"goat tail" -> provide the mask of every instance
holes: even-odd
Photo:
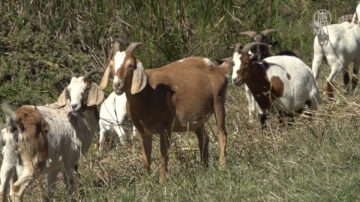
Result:
[[[7,122],[14,121],[18,120],[17,119],[15,113],[8,104],[7,102],[3,102],[1,105],[1,108],[5,115],[6,119]]]

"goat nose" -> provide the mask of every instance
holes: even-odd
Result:
[[[114,82],[114,87],[117,88],[121,85],[119,84],[121,83],[117,82],[115,84]]]
[[[79,104],[73,104],[71,105],[72,109],[76,109],[78,105]]]

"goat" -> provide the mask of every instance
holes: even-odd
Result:
[[[276,45],[277,43],[278,42],[273,42],[268,36],[272,33],[277,32],[280,30],[272,29],[268,29],[262,31],[258,33],[254,31],[248,31],[242,32],[239,34],[244,35],[250,37],[255,42],[264,43],[272,45]],[[249,122],[252,123],[254,122],[253,115],[254,114],[258,113],[262,113],[254,98],[246,84],[245,87],[245,92],[248,103]],[[265,58],[271,56],[271,55],[267,46],[258,45],[254,45],[250,51],[252,54],[256,56],[255,59],[259,62],[263,60]],[[294,52],[286,50],[278,53],[277,55],[284,55],[297,56]],[[237,77],[236,73],[238,69],[233,69],[232,79],[233,77],[233,79]],[[236,66],[240,68],[240,65]]]
[[[347,93],[349,90],[349,86],[350,78],[348,70],[348,65],[354,62],[353,71],[353,76],[351,84],[351,90],[354,91],[356,87],[358,80],[357,76],[359,71],[360,63],[360,59],[358,56],[360,53],[360,26],[358,25],[352,26],[352,24],[348,22],[344,22],[339,24],[333,24],[328,26],[322,27],[317,27],[316,35],[315,37],[313,46],[314,50],[314,55],[312,63],[312,70],[316,80],[318,79],[320,66],[323,59],[326,59],[327,63],[331,68],[331,72],[327,79],[326,92],[329,98],[332,99],[334,98],[333,88],[334,82],[340,72],[343,71],[343,77],[344,87]]]
[[[143,148],[142,153],[143,164],[146,171],[150,171],[152,143],[152,134],[157,132],[160,136],[160,150],[162,162],[160,180],[160,184],[165,184],[168,161],[168,150],[170,146],[171,132],[194,131],[198,138],[201,162],[207,165],[208,159],[208,150],[209,138],[204,126],[204,124],[213,112],[217,121],[220,149],[219,162],[221,167],[225,167],[225,155],[227,140],[227,135],[225,127],[225,99],[227,84],[227,78],[224,71],[207,58],[199,57],[190,57],[179,60],[159,68],[145,70],[140,60],[133,57],[133,51],[142,43],[131,43],[125,51],[120,52],[116,44],[115,55],[106,70],[100,85],[101,89],[105,88],[108,82],[110,72],[114,72],[113,89],[118,96],[125,92],[128,102],[129,113],[142,139]]]
[[[299,58],[291,56],[273,56],[266,58],[260,62],[256,62],[253,55],[248,51],[255,45],[269,45],[263,43],[253,42],[244,46],[240,53],[238,50],[240,46],[239,43],[236,47],[233,56],[233,69],[237,69],[236,73],[237,77],[233,79],[233,83],[238,86],[242,85],[244,83],[247,85],[253,95],[258,105],[263,113],[259,113],[260,122],[263,128],[266,120],[266,113],[273,104],[278,108],[281,116],[288,114],[301,113],[306,104],[311,110],[316,110],[321,101],[315,80],[309,67],[302,61]]]
[[[22,201],[23,195],[29,184],[41,174],[46,174],[47,200],[50,200],[54,192],[56,177],[59,171],[62,170],[63,178],[68,190],[73,191],[75,188],[74,183],[73,170],[80,158],[90,147],[94,135],[98,127],[99,115],[97,107],[104,99],[103,92],[99,89],[97,85],[89,80],[90,73],[80,77],[73,77],[70,83],[63,91],[59,97],[56,105],[48,106],[24,106],[15,111],[16,117],[10,109],[3,110],[10,120],[8,128],[14,137],[18,136],[17,145],[20,158],[22,162],[23,170],[14,184],[12,190],[15,201]]]
[[[102,152],[105,139],[105,132],[112,129],[116,132],[119,138],[120,144],[123,142],[123,137],[125,133],[123,129],[122,124],[127,114],[126,108],[126,104],[127,102],[125,94],[118,96],[113,91],[105,100],[101,105],[100,110],[99,128],[100,128],[99,151],[100,155]],[[131,138],[135,137],[136,132],[135,127],[133,124],[132,134]]]
[[[0,196],[4,202],[5,200],[6,202],[9,183],[10,185],[10,196],[12,193],[12,186],[14,178],[16,181],[16,174],[22,172],[22,167],[16,165],[20,163],[19,161],[18,163],[19,157],[18,159],[17,144],[17,136],[14,137],[10,131],[13,129],[6,127],[4,129],[2,125],[0,125],[0,128],[2,128],[0,132],[0,144],[2,148],[3,162],[1,166],[0,177]],[[7,120],[8,123],[11,120]]]

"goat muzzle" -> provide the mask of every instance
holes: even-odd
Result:
[[[117,82],[113,84],[113,88],[114,92],[118,95],[121,95],[124,91],[123,87],[124,89],[124,83],[120,82]]]

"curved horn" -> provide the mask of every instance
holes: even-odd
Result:
[[[244,35],[248,36],[252,38],[256,35],[258,34],[254,31],[244,31],[246,32],[241,32],[240,35]]]
[[[235,45],[234,52],[239,52],[239,50],[241,45],[242,44],[238,43]]]
[[[109,65],[108,65],[105,71],[100,84],[99,87],[99,89],[104,90],[107,86],[109,78],[110,73],[110,69],[111,70]]]
[[[139,46],[144,45],[140,42],[134,42],[130,44],[126,50],[128,52],[131,54],[132,54],[135,49]]]
[[[261,34],[265,36],[267,36],[272,33],[275,32],[280,32],[280,30],[272,29],[267,29],[261,32]]]
[[[90,76],[95,73],[97,73],[97,71],[93,71],[95,70],[88,72],[84,75],[84,81],[89,81]]]
[[[258,45],[262,45],[270,47],[272,46],[269,44],[256,42],[252,42],[248,44],[247,44],[242,48],[241,52],[247,53],[253,46]]]

